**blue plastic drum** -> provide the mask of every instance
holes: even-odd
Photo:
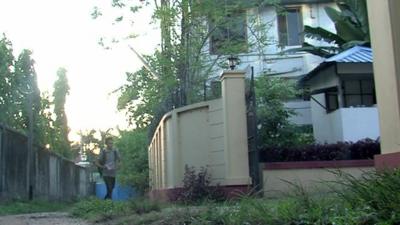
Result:
[[[137,194],[133,187],[127,186],[121,186],[120,184],[116,183],[115,187],[112,194],[112,200],[115,201],[124,201],[135,198],[137,195]],[[96,185],[96,196],[101,199],[105,199],[104,198],[106,194],[106,186],[104,182],[97,182]]]

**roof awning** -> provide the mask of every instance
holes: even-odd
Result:
[[[368,47],[356,46],[355,46],[340,53],[324,60],[324,61],[311,71],[305,76],[298,81],[301,83],[303,83],[310,79],[318,74],[318,72],[336,63],[371,63],[373,62],[373,58],[372,49]]]

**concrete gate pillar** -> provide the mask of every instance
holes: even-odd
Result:
[[[373,62],[375,83],[380,120],[381,140],[381,148],[382,154],[375,158],[375,164],[377,168],[390,167],[388,168],[400,167],[400,0],[367,0],[369,19],[371,40],[372,44],[374,58]]]
[[[251,181],[249,174],[248,147],[247,136],[246,106],[245,95],[245,71],[232,71],[224,71],[221,76],[222,90],[222,99],[224,128],[225,164],[225,181],[221,184],[225,186],[245,185],[249,185]]]

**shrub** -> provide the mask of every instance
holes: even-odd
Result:
[[[37,213],[40,212],[52,212],[65,210],[72,205],[68,202],[52,202],[44,200],[38,199],[30,201],[26,201],[17,199],[4,200],[4,198],[0,203],[0,216],[6,215],[17,214]]]
[[[110,200],[101,200],[93,197],[86,200],[83,200],[75,204],[72,210],[72,215],[78,217],[79,217],[93,221],[104,221],[112,219],[120,215],[126,214],[129,210],[129,209],[124,202],[114,202]]]
[[[261,148],[260,155],[260,160],[263,162],[280,162],[303,161],[320,161],[343,160],[369,159],[373,159],[374,155],[380,154],[380,145],[379,141],[368,139],[364,139],[354,143],[350,142],[340,142],[333,144],[316,144],[304,146],[296,147],[271,147],[267,146]]]
[[[296,145],[305,145],[313,143],[314,139],[312,133],[312,126],[298,126],[290,122],[289,118],[297,114],[295,110],[287,108],[284,103],[285,102],[296,97],[300,92],[299,92],[295,82],[287,79],[273,77],[266,75],[259,76],[255,81],[255,85],[257,113],[258,122],[257,123],[260,128],[258,131],[259,140],[263,145],[285,147]]]
[[[155,201],[151,201],[148,199],[144,198],[140,198],[140,199],[131,200],[129,205],[132,210],[137,214],[145,214],[154,211],[160,211],[161,209],[161,204]]]
[[[92,221],[100,222],[105,221],[112,220],[121,217],[135,214],[139,215],[155,211],[156,212],[160,211],[161,207],[159,203],[151,201],[147,199],[143,198],[135,199],[128,201],[120,201],[114,202],[110,200],[102,200],[92,197],[78,202],[72,207],[71,212],[73,216],[83,218]]]
[[[361,178],[357,178],[345,173],[338,173],[338,176],[341,178],[339,182],[346,187],[346,191],[338,191],[339,196],[345,201],[349,203],[354,210],[362,210],[366,212],[370,215],[374,215],[377,220],[388,222],[385,224],[400,224],[400,169],[389,171],[369,172],[364,174]]]
[[[183,181],[183,187],[178,196],[178,201],[185,203],[194,203],[199,202],[205,200],[219,201],[225,199],[224,193],[217,184],[217,186],[211,186],[211,176],[208,172],[206,168],[202,167],[200,168],[199,172],[196,172],[196,168],[192,166],[185,165],[185,171]]]
[[[138,128],[130,131],[120,131],[121,136],[116,141],[116,146],[120,151],[122,156],[121,163],[121,167],[117,174],[119,181],[124,184],[133,186],[135,190],[142,194],[145,193],[148,188],[149,179],[148,174],[149,174],[148,167],[147,137],[147,130]]]

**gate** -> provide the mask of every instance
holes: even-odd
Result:
[[[249,165],[249,170],[252,181],[253,190],[258,193],[262,190],[262,186],[260,174],[259,163],[258,138],[257,131],[257,123],[256,104],[256,100],[254,78],[254,69],[255,68],[251,67],[251,76],[246,89],[246,103],[247,125],[248,143]]]

